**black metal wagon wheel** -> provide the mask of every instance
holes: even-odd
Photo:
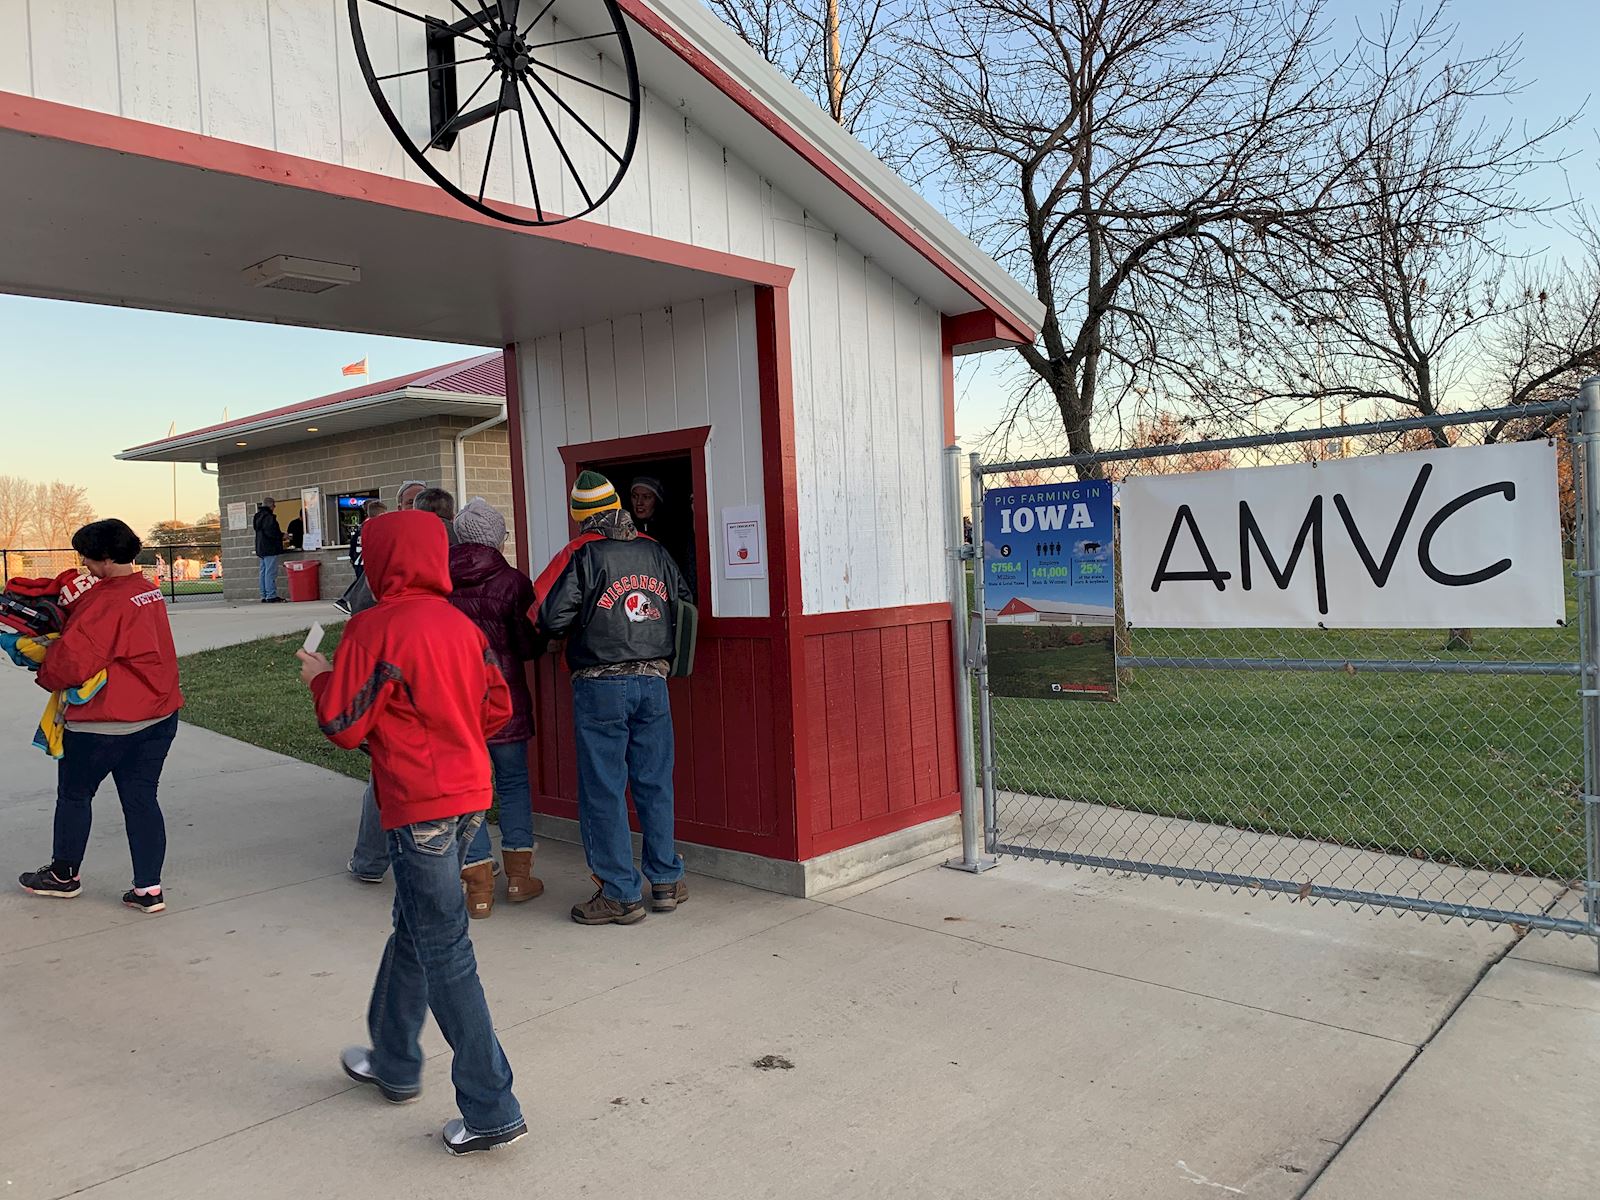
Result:
[[[630,37],[614,0],[580,0],[586,28],[559,23],[551,0],[348,0],[352,38],[359,64],[381,116],[411,159],[447,193],[486,216],[517,225],[551,225],[583,216],[600,206],[620,185],[636,149],[641,107],[640,87]],[[464,133],[487,127],[481,164],[462,153],[459,185],[444,170]],[[555,61],[575,50],[591,55],[598,80]],[[518,204],[491,193],[491,183],[509,179]],[[394,61],[375,68],[374,59]]]

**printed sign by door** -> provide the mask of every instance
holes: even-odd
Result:
[[[1555,445],[1538,441],[1374,456],[1301,465],[1134,478],[1122,484],[1125,603],[1129,625],[1159,628],[1477,628],[1553,626],[1565,620]]]
[[[993,489],[984,494],[983,534],[986,636],[992,694],[1030,698],[1115,698],[1115,566],[1112,485],[1104,480]]]

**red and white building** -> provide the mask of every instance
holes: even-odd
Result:
[[[567,484],[581,466],[672,462],[691,478],[703,621],[696,675],[673,684],[678,736],[679,830],[699,868],[800,893],[949,841],[959,797],[941,449],[953,439],[953,356],[1033,339],[1042,311],[1017,283],[693,0],[621,0],[645,90],[638,149],[618,191],[591,215],[559,226],[511,227],[460,204],[420,174],[378,116],[351,50],[344,0],[84,0],[62,5],[0,0],[0,212],[0,291],[504,347],[520,560],[537,565],[568,538]],[[539,664],[535,802],[556,834],[577,814],[567,689],[559,666]],[[246,268],[280,255],[360,267],[360,282],[315,294],[260,286]],[[721,521],[728,510],[757,510],[766,577],[733,578],[723,564]],[[614,66],[580,42],[556,48],[571,76],[607,79]],[[475,179],[487,129],[474,128],[457,141],[450,168],[463,183]],[[559,0],[554,11],[577,38],[594,22],[587,5]],[[566,96],[581,112],[585,89],[572,82]],[[413,32],[396,16],[396,44]]]

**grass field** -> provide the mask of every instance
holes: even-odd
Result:
[[[999,786],[1006,790],[1090,802],[1262,831],[1315,838],[1462,865],[1572,878],[1583,872],[1582,749],[1577,678],[1379,674],[1374,672],[1214,671],[1141,668],[1123,675],[1116,704],[1076,699],[1038,701],[994,699]],[[1131,652],[1154,657],[1276,657],[1349,660],[1378,659],[1574,661],[1577,635],[1570,623],[1563,629],[1477,631],[1473,652],[1444,652],[1444,631],[1135,631]]]
[[[1574,878],[1582,873],[1581,738],[1576,678],[1138,669],[1121,679],[1118,703],[1087,699],[1029,700],[994,698],[1000,788],[1311,838],[1478,867]],[[295,634],[187,656],[181,662],[187,721],[360,779],[367,776],[367,757],[331,747],[317,729],[293,653],[303,636]],[[1576,631],[1565,629],[1478,631],[1472,652],[1444,652],[1444,631],[1137,631],[1131,649],[1140,656],[1207,656],[1570,662],[1577,658]],[[324,646],[333,649],[343,629],[335,625]]]
[[[1058,625],[997,625],[989,627],[987,639],[991,691],[1014,697],[1050,698],[1053,685],[1065,689],[1107,694],[1114,691],[1115,678],[1112,629]]]
[[[294,653],[304,641],[303,632],[187,655],[180,660],[180,678],[186,701],[183,718],[193,724],[360,779],[368,777],[369,761],[364,753],[336,749],[322,736],[314,717],[309,693],[299,678],[299,664]],[[342,636],[343,625],[329,626],[322,647],[330,654]]]

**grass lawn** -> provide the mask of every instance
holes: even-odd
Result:
[[[1117,701],[994,699],[998,782],[1002,789],[1319,839],[1470,866],[1577,879],[1583,872],[1582,745],[1577,678],[1142,669],[1125,673]],[[1134,631],[1131,651],[1138,656],[1298,658],[1575,661],[1574,607],[1569,596],[1569,626],[1556,630],[1478,630],[1473,652],[1445,652],[1445,631]]]
[[[184,580],[172,582],[164,581],[160,584],[162,590],[170,595],[184,596],[193,595],[221,595],[224,583],[220,580]]]
[[[1577,678],[1140,669],[1125,674],[1116,703],[1086,699],[993,699],[999,785],[1003,790],[1069,799],[1420,856],[1468,866],[1577,879],[1583,872],[1582,748]],[[181,662],[187,721],[360,779],[368,775],[367,757],[333,748],[318,732],[293,652],[304,636],[295,634],[187,656]],[[1141,656],[1292,657],[1347,660],[1399,658],[1568,662],[1576,660],[1576,629],[1571,623],[1561,630],[1478,630],[1473,652],[1445,652],[1443,631],[1134,631],[1132,651]],[[333,626],[324,647],[335,648],[343,627]]]
[[[187,704],[182,717],[193,724],[363,780],[368,776],[369,760],[363,752],[338,750],[323,737],[315,721],[309,693],[299,678],[299,664],[294,652],[305,642],[303,632],[183,656],[180,662],[180,677]],[[343,633],[342,624],[328,627],[322,650],[332,652]]]

